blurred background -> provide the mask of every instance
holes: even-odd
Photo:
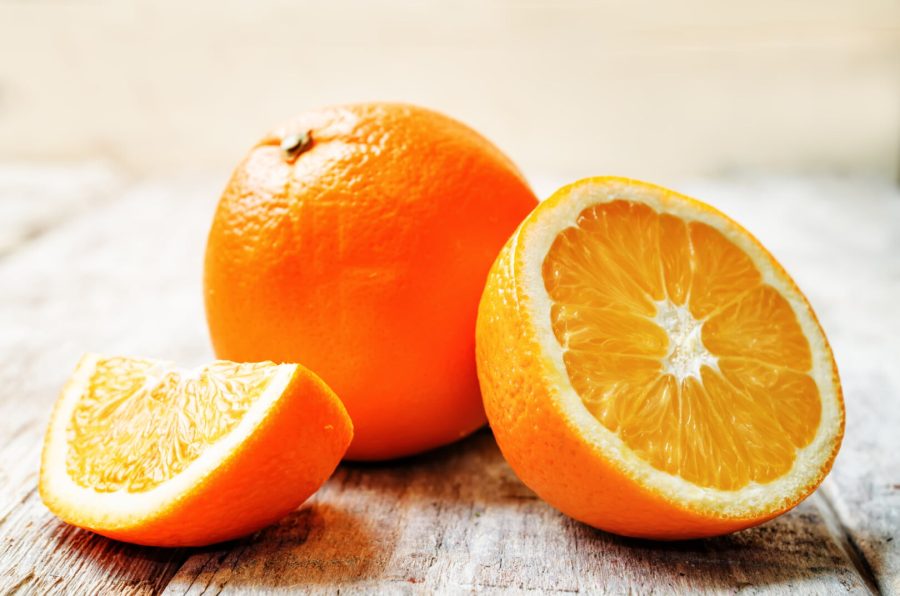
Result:
[[[529,177],[551,174],[559,179],[612,172],[661,181],[755,171],[779,174],[861,174],[897,181],[900,164],[900,3],[896,0],[760,0],[755,2],[545,1],[512,0],[390,1],[141,2],[133,0],[0,0],[0,162],[37,160],[67,162],[99,160],[136,177],[198,171],[226,174],[262,133],[293,114],[323,104],[378,99],[408,101],[439,109],[476,127],[514,158]]]

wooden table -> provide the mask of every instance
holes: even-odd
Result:
[[[409,460],[369,465],[347,464],[306,504],[278,524],[240,541],[202,549],[152,549],[118,543],[62,524],[43,507],[36,490],[40,447],[51,404],[82,351],[156,356],[194,365],[212,358],[203,318],[200,282],[204,239],[223,176],[132,183],[100,164],[80,167],[0,166],[0,512],[0,591],[7,593],[136,593],[201,594],[282,590],[320,592],[633,592],[900,593],[900,198],[891,184],[865,179],[734,178],[729,181],[685,183],[678,188],[708,200],[740,220],[774,251],[808,294],[834,346],[843,379],[848,413],[846,439],[833,471],[821,489],[793,511],[765,525],[727,537],[679,543],[655,543],[616,537],[573,522],[536,498],[509,470],[487,429],[462,442]],[[549,177],[535,185],[543,195],[559,182]]]

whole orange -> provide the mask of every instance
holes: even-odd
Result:
[[[319,374],[343,401],[355,426],[355,436],[346,456],[351,459],[385,459],[417,453],[462,438],[486,423],[475,370],[474,333],[478,303],[491,263],[508,237],[538,201],[513,163],[487,139],[458,121],[426,109],[404,104],[367,103],[331,107],[303,114],[260,141],[236,169],[220,200],[208,239],[205,266],[205,303],[210,332],[217,357],[237,361],[299,362]]]

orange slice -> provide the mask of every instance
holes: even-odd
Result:
[[[352,425],[339,399],[317,376],[297,364],[215,362],[192,371],[180,370],[160,361],[88,354],[81,360],[57,402],[45,438],[40,477],[40,494],[47,507],[64,521],[115,539],[154,546],[194,546],[231,539],[260,529],[295,509],[324,483],[340,461],[352,437]]]
[[[478,370],[487,414],[501,450],[519,477],[541,497],[564,512],[595,527],[630,536],[671,539],[716,535],[758,524],[795,506],[819,485],[831,467],[843,436],[844,412],[837,370],[828,342],[807,300],[776,260],[742,227],[708,205],[657,186],[621,178],[592,178],[565,187],[537,207],[512,236],[493,266],[480,306],[476,335]]]

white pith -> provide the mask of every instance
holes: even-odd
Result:
[[[68,451],[67,430],[75,407],[88,385],[95,366],[102,356],[88,353],[82,358],[75,372],[63,390],[50,423],[42,464],[42,493],[45,499],[76,509],[82,515],[91,519],[80,520],[94,527],[116,528],[139,524],[158,515],[177,502],[204,478],[212,474],[263,420],[291,381],[298,365],[281,365],[263,393],[255,400],[235,427],[206,449],[180,473],[149,490],[138,492],[123,490],[112,492],[98,492],[75,483],[67,472],[66,462]],[[159,375],[176,369],[160,362]],[[184,371],[190,375],[195,371]]]
[[[720,213],[699,208],[686,199],[657,188],[634,185],[623,179],[602,179],[598,181],[577,183],[559,192],[569,195],[538,217],[529,217],[514,235],[510,250],[509,271],[516,279],[518,305],[532,326],[541,348],[542,363],[548,388],[569,420],[580,429],[585,440],[637,482],[692,510],[713,511],[724,517],[745,517],[770,512],[796,500],[798,492],[815,483],[832,454],[841,431],[841,413],[831,354],[822,331],[803,298],[784,275],[772,264],[768,255],[749,235]],[[753,483],[734,491],[698,486],[678,476],[658,470],[634,454],[622,439],[602,425],[588,410],[571,384],[563,359],[564,350],[554,336],[550,315],[552,302],[545,287],[542,271],[544,259],[558,234],[567,227],[575,226],[579,214],[588,207],[619,199],[640,202],[660,213],[668,213],[684,220],[701,222],[714,227],[750,257],[762,275],[762,282],[773,287],[787,299],[810,345],[812,364],[809,374],[818,387],[822,409],[819,429],[810,444],[798,451],[791,471],[767,484]],[[714,365],[716,358],[706,350],[699,338],[700,323],[687,318],[675,307],[657,302],[659,323],[683,335],[672,342],[681,352],[664,365],[675,375],[694,376],[703,364]]]
[[[711,353],[702,342],[702,329],[703,321],[696,319],[684,305],[676,305],[666,298],[656,303],[657,313],[653,320],[666,332],[669,338],[669,351],[662,361],[663,365],[662,374],[672,374],[679,383],[687,377],[694,377],[701,380],[701,368],[706,365],[718,371],[718,358]]]

